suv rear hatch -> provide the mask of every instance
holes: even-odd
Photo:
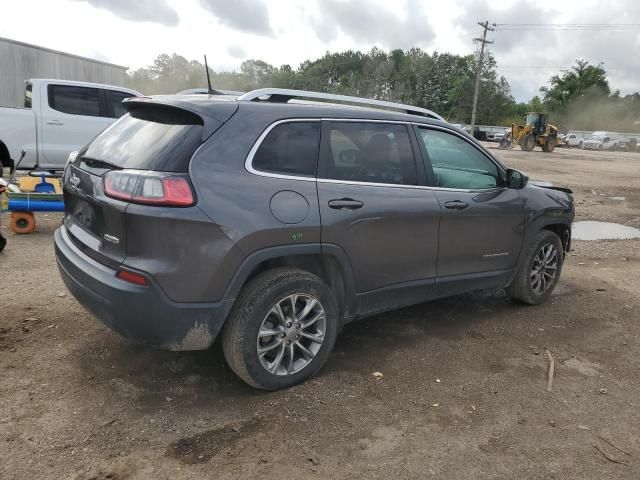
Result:
[[[87,147],[83,148],[68,166],[64,174],[65,226],[74,244],[87,255],[108,267],[116,269],[125,259],[127,252],[126,211],[131,202],[150,205],[183,206],[195,203],[195,197],[190,186],[188,174],[190,159],[201,144],[237,111],[237,103],[209,101],[186,101],[172,97],[147,98],[139,97],[123,102],[130,114],[124,116],[96,137]],[[190,196],[191,202],[167,201],[167,194],[171,197]]]

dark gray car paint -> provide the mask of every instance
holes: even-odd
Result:
[[[258,175],[246,171],[245,160],[260,134],[276,121],[294,119],[360,119],[433,125],[457,133],[478,148],[505,172],[504,165],[466,133],[440,121],[407,114],[332,105],[317,105],[228,102],[222,108],[218,102],[201,98],[193,105],[191,98],[160,97],[159,103],[196,112],[217,128],[191,158],[189,173],[199,203],[186,209],[126,205],[126,253],[119,262],[148,276],[152,282],[152,296],[126,292],[126,303],[137,316],[117,307],[123,286],[117,283],[115,291],[102,266],[94,270],[95,262],[105,264],[104,258],[90,259],[70,240],[65,228],[56,237],[56,252],[63,277],[74,293],[101,320],[135,340],[176,349],[201,349],[214,341],[244,283],[267,261],[284,257],[327,256],[335,260],[343,279],[345,305],[342,311],[346,320],[476,288],[504,286],[513,275],[522,254],[540,229],[550,225],[570,225],[573,218],[573,203],[569,194],[532,185],[518,190],[501,187],[492,191],[456,192],[429,187],[433,176],[423,152],[415,155],[426,162],[417,187],[327,183],[310,178],[299,179]],[[302,216],[299,203],[288,212],[286,204],[278,203],[279,214],[273,215],[271,199],[286,190],[304,198],[309,210]],[[363,202],[363,208],[352,211],[328,209],[329,200],[354,197]],[[443,211],[440,204],[451,199],[461,199],[473,205],[462,216]],[[155,306],[145,315],[144,302],[155,301]],[[205,318],[200,315],[209,305],[213,314]],[[150,315],[158,315],[156,326],[148,320]],[[508,250],[509,255],[483,257]],[[132,321],[144,326],[136,329],[129,325]],[[83,261],[93,268],[82,270]],[[205,338],[194,340],[199,331]],[[117,200],[101,199],[116,205]]]

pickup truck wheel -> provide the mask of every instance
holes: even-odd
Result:
[[[542,230],[537,235],[534,241],[526,253],[513,281],[507,288],[507,294],[512,298],[527,304],[534,305],[545,302],[551,295],[559,280],[564,258],[561,240],[556,234],[548,230]]]
[[[253,387],[266,390],[275,390],[289,387],[302,382],[317,373],[326,362],[334,345],[338,329],[338,309],[335,297],[325,282],[315,275],[297,268],[275,268],[259,275],[247,284],[236,301],[223,331],[222,344],[225,357],[230,367],[240,378]]]

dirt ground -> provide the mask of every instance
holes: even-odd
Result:
[[[328,364],[316,378],[289,390],[271,393],[255,391],[240,382],[225,365],[219,345],[206,352],[174,353],[135,346],[107,329],[87,314],[65,290],[55,265],[51,236],[61,217],[38,215],[39,231],[19,237],[8,232],[4,217],[2,231],[10,241],[0,261],[0,479],[160,479],[243,478],[638,479],[640,473],[640,240],[575,242],[552,301],[536,308],[510,303],[501,296],[466,295],[388,313],[346,326]],[[605,220],[640,227],[640,154],[589,152],[559,149],[552,153],[494,150],[508,165],[575,191],[578,219]],[[553,392],[547,392],[548,349],[555,361]],[[376,371],[384,373],[380,380],[371,375]]]

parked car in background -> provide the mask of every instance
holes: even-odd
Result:
[[[564,146],[569,147],[583,148],[584,140],[590,138],[589,134],[582,133],[568,132],[564,137]]]
[[[344,323],[382,312],[472,290],[506,287],[509,296],[527,304],[539,304],[549,299],[560,277],[565,253],[569,251],[574,207],[571,190],[529,182],[525,175],[504,165],[477,141],[430,110],[412,106],[322,93],[262,88],[232,100],[211,95],[162,96],[124,101],[128,114],[103,132],[70,162],[64,174],[65,218],[55,235],[56,255],[62,279],[76,298],[103,323],[137,342],[175,350],[206,350],[220,334],[224,355],[232,370],[251,386],[272,390],[298,384],[321,370]]]
[[[618,147],[618,140],[616,134],[613,132],[599,131],[595,131],[589,139],[583,141],[583,149],[600,150],[616,150]]]
[[[640,136],[637,137],[633,136],[621,136],[619,139],[618,149],[622,151],[635,152],[637,148],[638,144],[638,140]]]
[[[511,133],[511,128],[505,128],[504,131],[496,133],[495,133],[494,137],[494,141],[498,142],[499,143],[506,137]]]
[[[115,86],[63,80],[34,79],[26,82],[24,108],[0,107],[0,162],[3,167],[10,167],[19,159],[22,149],[26,153],[20,168],[63,169],[70,153],[84,146],[99,133],[125,113],[125,109],[122,103],[124,99],[142,94],[133,90]]]

